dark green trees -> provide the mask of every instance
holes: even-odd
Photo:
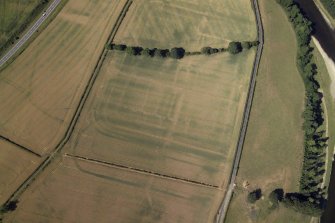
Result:
[[[262,194],[262,193],[261,189],[257,189],[253,191],[248,194],[247,201],[250,203],[254,203],[261,198]]]
[[[176,59],[180,59],[184,57],[185,55],[185,50],[183,48],[179,47],[177,48],[176,46],[174,49],[173,47],[170,51],[170,57]]]
[[[228,48],[229,53],[234,54],[240,53],[242,50],[242,46],[241,42],[237,42],[233,41],[234,42],[230,42]]]
[[[297,65],[305,85],[305,109],[303,113],[304,123],[303,122],[304,136],[304,158],[301,178],[300,181],[300,189],[299,193],[294,193],[286,194],[284,201],[285,206],[306,214],[313,215],[319,215],[323,210],[323,193],[319,185],[322,181],[322,177],[324,172],[325,155],[326,143],[328,138],[324,136],[324,131],[321,131],[320,128],[324,122],[323,117],[322,100],[323,96],[320,90],[320,86],[317,79],[317,68],[313,61],[313,49],[310,45],[312,29],[312,23],[306,18],[305,18],[298,5],[291,0],[276,0],[285,9],[290,21],[292,24],[296,34],[298,44],[297,61]]]
[[[271,208],[273,209],[278,207],[279,206],[279,202],[281,202],[282,201],[284,197],[284,193],[283,189],[276,189],[270,193],[269,196],[269,200],[272,204]]]

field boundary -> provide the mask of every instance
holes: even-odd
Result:
[[[65,153],[64,156],[67,157],[77,159],[83,161],[94,163],[101,165],[107,166],[124,170],[138,173],[142,174],[149,175],[161,178],[177,181],[190,184],[212,188],[220,190],[223,190],[219,186],[206,183],[188,179],[175,176],[168,175],[155,172],[148,170],[132,167],[125,165],[109,162],[91,158]]]
[[[88,81],[84,91],[76,108],[75,112],[65,133],[63,137],[60,141],[56,146],[52,153],[43,160],[43,161],[27,179],[16,189],[5,203],[4,205],[8,205],[9,203],[17,200],[20,196],[39,175],[51,162],[55,157],[62,149],[69,140],[74,130],[74,129],[89,95],[94,84],[100,69],[107,54],[107,49],[103,48],[100,56],[96,65],[93,70],[92,74]],[[115,37],[118,30],[129,8],[133,1],[134,0],[127,0],[122,9],[112,29],[111,33],[108,38],[107,44],[112,42]]]
[[[41,154],[37,153],[30,149],[24,146],[19,144],[14,141],[12,141],[12,140],[1,135],[0,134],[0,139],[2,139],[2,140],[12,144],[27,152],[29,152],[29,153],[39,157],[41,158],[42,156]]]
[[[252,105],[253,99],[256,83],[256,79],[261,58],[263,49],[264,41],[264,34],[262,22],[261,15],[259,8],[258,0],[253,0],[252,3],[256,19],[257,27],[257,32],[259,44],[257,50],[253,66],[247,99],[245,105],[245,107],[241,126],[240,133],[234,158],[233,168],[232,168],[230,177],[226,192],[223,200],[218,210],[217,216],[214,222],[217,223],[223,223],[225,219],[227,212],[233,193],[235,186],[235,180],[237,175],[243,148],[245,138]]]

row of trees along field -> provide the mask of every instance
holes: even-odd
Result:
[[[333,0],[321,0],[322,3],[332,17],[335,18],[335,1]]]
[[[222,52],[228,52],[232,54],[237,54],[243,51],[243,50],[247,50],[253,47],[258,45],[260,43],[257,41],[248,41],[240,42],[234,41],[229,43],[228,48],[224,48],[202,47],[201,51],[191,52],[187,52],[184,48],[180,47],[176,47],[169,49],[147,48],[136,46],[128,46],[124,44],[109,44],[105,47],[109,50],[113,50],[124,51],[130,55],[138,56],[141,55],[149,57],[167,58],[168,57],[175,59],[181,59],[185,56],[205,54],[203,55],[209,55],[216,54]]]
[[[324,195],[324,189],[319,187],[323,180],[323,175],[325,171],[325,163],[327,144],[328,139],[325,135],[325,131],[321,129],[324,121],[323,117],[322,100],[323,95],[320,91],[320,86],[316,78],[318,73],[316,64],[313,61],[313,49],[310,44],[311,40],[312,24],[302,13],[298,5],[291,0],[276,0],[285,10],[289,19],[293,26],[296,34],[298,46],[297,61],[297,65],[304,82],[305,88],[305,108],[303,114],[304,122],[303,126],[304,132],[304,158],[299,193],[290,193],[285,195],[284,202],[285,206],[310,215],[321,215],[325,202]]]

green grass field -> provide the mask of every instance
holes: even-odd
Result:
[[[304,85],[295,63],[297,50],[295,34],[283,10],[274,0],[261,0],[260,5],[265,34],[265,45],[257,80],[255,95],[238,175],[238,188],[228,212],[227,223],[247,222],[251,219],[255,222],[262,222],[280,223],[284,222],[305,223],[310,219],[293,211],[281,207],[276,211],[270,213],[267,209],[269,205],[267,197],[270,192],[277,188],[282,188],[287,192],[294,192],[298,190],[303,153],[302,113],[304,106]],[[253,210],[246,200],[248,191],[259,187],[263,190],[265,198],[256,204]],[[241,187],[246,180],[250,185],[248,189]]]
[[[124,42],[130,45],[135,45],[147,47],[169,48],[177,46],[183,47],[187,50],[193,51],[200,50],[200,48],[206,46],[221,47],[226,45],[229,41],[246,40],[256,40],[256,23],[254,13],[252,9],[250,1],[242,0],[214,0],[210,1],[190,0],[169,0],[165,1],[145,0],[135,0],[116,37],[115,42],[120,43]]]
[[[41,10],[45,7],[40,6],[42,1],[44,0],[2,0],[0,3],[0,49],[15,35],[23,24],[27,23],[27,20],[31,21],[35,15],[31,15],[35,8],[39,6]],[[46,6],[48,4],[42,4]],[[3,52],[0,50],[0,54]]]

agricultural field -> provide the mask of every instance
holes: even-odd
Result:
[[[73,154],[125,165],[215,185],[221,187],[226,183],[236,145],[254,58],[254,50],[235,56],[224,54],[210,57],[206,56],[187,57],[179,61],[142,57],[134,57],[118,52],[112,52],[108,54],[86,107],[82,113],[80,121],[71,141],[69,151]]]
[[[0,203],[3,204],[16,189],[33,171],[38,165],[40,161],[39,157],[21,149],[7,142],[0,140],[0,148],[1,153],[0,160]]]
[[[15,34],[20,31],[22,26],[26,24],[29,25],[27,22],[31,21],[35,15],[33,12],[37,9],[40,11],[47,5],[46,3],[42,4],[46,0],[24,0],[26,1],[18,0],[2,0],[0,3],[0,54],[5,50],[6,44],[13,36]]]
[[[147,223],[168,222],[181,223],[188,222],[197,223],[212,222],[207,218],[214,215],[221,200],[216,197],[216,189],[188,184],[133,172],[78,160],[62,156],[62,160],[57,161],[42,174],[37,182],[29,188],[29,192],[23,195],[16,211],[7,216],[6,222],[98,222]]]
[[[188,56],[180,60],[134,56],[115,51],[108,52],[72,135],[69,141],[58,156],[22,195],[16,211],[5,217],[8,222],[75,222],[141,222],[145,223],[164,222],[200,223],[213,222],[223,198],[229,177],[238,138],[255,55],[255,48],[234,55],[227,52],[210,56],[200,55]],[[170,48],[177,45],[189,50],[200,50],[202,46],[224,47],[231,41],[256,40],[256,23],[251,3],[247,0],[181,1],[138,1],[133,2],[118,31],[113,42],[152,47]],[[70,24],[78,22],[78,27],[90,27],[90,32],[72,35],[76,35],[67,54],[55,49],[63,58],[42,66],[41,71],[54,73],[54,82],[46,77],[40,77],[48,91],[51,87],[62,98],[53,102],[43,93],[38,95],[38,102],[45,100],[48,110],[40,109],[37,117],[43,121],[40,125],[29,126],[26,118],[34,114],[23,111],[20,119],[9,119],[9,124],[4,123],[1,131],[5,132],[26,120],[29,138],[25,143],[36,142],[37,136],[44,140],[37,143],[44,146],[52,145],[58,136],[55,130],[52,138],[46,130],[51,129],[61,131],[68,122],[66,112],[72,113],[74,106],[69,101],[77,99],[80,95],[74,86],[80,76],[85,83],[84,73],[90,69],[82,64],[95,62],[92,52],[85,48],[96,46],[94,53],[98,53],[106,38],[95,39],[101,23],[105,12],[119,14],[117,10],[120,4],[108,4],[101,1],[85,5],[82,0],[70,0],[56,20],[60,20],[57,26],[65,19]],[[84,10],[87,14],[97,13],[96,22],[85,18]],[[80,55],[80,63],[72,65],[73,55]],[[63,77],[62,72],[69,73],[68,79]],[[66,43],[54,40],[62,47]],[[21,66],[29,66],[27,59]],[[13,71],[15,67],[10,67],[5,72]],[[27,97],[22,97],[22,103],[26,103]],[[27,132],[15,136],[26,136]],[[64,39],[71,38],[71,32]],[[66,61],[66,67],[59,66]],[[185,18],[176,17],[177,13]]]
[[[292,210],[280,206],[278,210],[270,211],[268,196],[270,192],[277,188],[283,188],[285,192],[299,191],[299,182],[301,174],[301,165],[303,157],[303,134],[302,125],[303,121],[302,114],[304,106],[304,85],[295,63],[296,59],[297,47],[295,34],[282,8],[273,0],[259,0],[264,28],[265,44],[257,79],[257,83],[245,142],[237,180],[237,187],[229,209],[226,222],[230,223],[243,222],[276,223],[289,222],[304,223],[310,221],[310,217],[299,214]],[[247,202],[247,193],[257,188],[261,188],[265,197],[254,205]],[[246,182],[250,185],[246,189],[242,184]]]
[[[135,0],[129,10],[128,16],[124,20],[120,29],[115,39],[115,43],[126,43],[131,45],[147,47],[170,48],[180,46],[190,51],[196,51],[206,46],[217,47],[224,47],[229,41],[246,40],[256,40],[256,24],[254,12],[253,12],[250,1],[242,0],[224,0],[220,1],[216,0],[209,1],[191,0],[169,0],[165,1],[147,0]]]
[[[0,106],[0,134],[5,136],[18,143],[30,148],[37,153],[43,154],[54,148],[63,135],[71,119],[88,80],[93,71],[104,46],[125,1],[101,0],[93,2],[88,0],[70,0],[60,13],[38,37],[13,63],[0,73],[0,96],[3,103]]]

